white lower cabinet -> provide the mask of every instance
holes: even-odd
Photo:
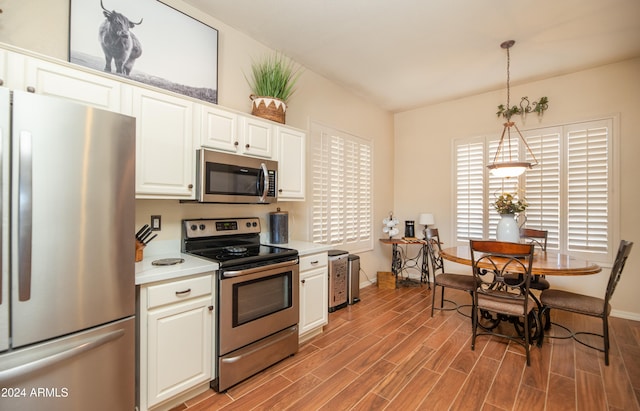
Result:
[[[328,323],[328,256],[326,252],[307,255],[300,258],[300,307],[299,332],[302,341],[321,332],[323,326]]]
[[[178,280],[141,286],[139,299],[140,307],[140,361],[139,365],[140,407],[142,411],[150,409],[159,410],[168,409],[176,405],[171,400],[201,384],[210,381],[214,372],[212,358],[214,333],[213,274],[209,274]]]

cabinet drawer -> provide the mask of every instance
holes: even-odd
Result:
[[[150,309],[159,306],[187,300],[193,298],[213,293],[212,292],[212,275],[208,275],[199,277],[175,281],[163,284],[148,286],[147,308]]]
[[[322,253],[313,254],[300,257],[299,262],[299,270],[304,271],[320,267],[327,266],[328,256],[327,251]]]

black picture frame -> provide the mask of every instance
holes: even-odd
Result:
[[[69,62],[102,71],[107,71],[106,58],[109,54],[111,73],[143,83],[216,104],[218,100],[218,30],[207,25],[157,0],[70,0],[69,39]],[[114,29],[118,21],[125,24],[120,36],[106,35],[111,40],[102,48],[103,26],[108,19],[105,15],[110,15]],[[128,63],[116,64],[116,60],[123,61],[122,57],[135,55],[141,50],[140,56]],[[121,39],[133,46],[123,47],[118,45]],[[138,44],[131,34],[137,38]]]

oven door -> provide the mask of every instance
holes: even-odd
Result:
[[[220,271],[220,284],[218,292],[219,338],[218,355],[223,355],[297,324],[299,317],[299,276],[298,259],[295,260],[238,270],[229,269]]]
[[[214,152],[208,150],[200,149],[198,153],[198,174],[197,197],[200,202],[231,203],[270,203],[276,200],[277,196],[276,182],[277,162],[229,154]]]

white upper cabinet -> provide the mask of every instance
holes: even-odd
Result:
[[[136,117],[136,198],[162,198],[195,199],[195,152],[193,142],[194,103],[188,100],[137,87],[130,87],[132,105],[128,114]]]
[[[239,120],[240,124],[240,134],[241,138],[239,142],[239,153],[247,155],[261,157],[270,159],[273,155],[274,126],[271,122],[247,116],[240,116]]]
[[[304,132],[293,129],[277,126],[276,132],[278,171],[278,201],[303,201],[305,197],[306,137]]]
[[[22,60],[23,73],[20,80],[10,87],[44,95],[61,97],[86,105],[117,112],[121,112],[121,82],[95,74],[30,57],[12,54],[10,58]],[[20,64],[13,60],[12,67],[17,68]]]
[[[234,113],[209,106],[199,105],[200,117],[200,146],[225,151],[234,153],[238,152],[239,141],[238,140],[238,115]]]
[[[0,86],[7,86],[7,66],[8,52],[4,50],[0,49]]]

